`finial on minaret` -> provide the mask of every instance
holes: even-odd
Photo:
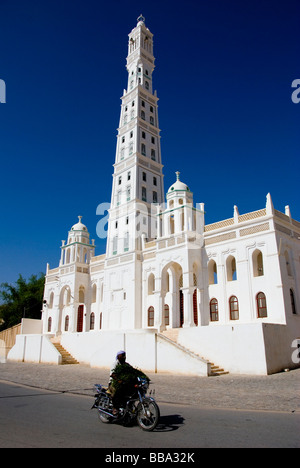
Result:
[[[138,24],[140,22],[145,23],[145,16],[144,18],[142,14],[137,18]]]
[[[78,216],[79,222],[80,223],[81,223],[82,217],[83,216]]]
[[[180,172],[178,171],[177,170],[176,175],[177,181],[180,181]]]

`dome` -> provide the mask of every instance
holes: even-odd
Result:
[[[174,191],[186,191],[190,192],[190,190],[188,186],[184,183],[180,181],[180,177],[179,179],[180,173],[178,172],[176,172],[177,179],[175,183],[169,188],[168,193],[170,193]]]
[[[78,216],[79,222],[76,224],[72,226],[71,231],[87,231],[87,227],[81,222],[82,216]]]

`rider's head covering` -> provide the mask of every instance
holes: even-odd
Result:
[[[120,352],[119,350],[116,356],[116,358],[117,360],[119,356],[122,355],[126,355],[126,352],[122,350]]]

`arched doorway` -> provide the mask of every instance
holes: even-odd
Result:
[[[184,302],[182,290],[183,284],[183,270],[181,265],[176,262],[170,262],[164,266],[161,276],[161,288],[163,301],[162,302],[161,318],[162,322],[161,325],[164,327],[178,328],[183,326],[184,316],[183,304]]]

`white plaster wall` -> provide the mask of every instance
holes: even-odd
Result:
[[[264,375],[267,373],[264,340],[262,324],[233,324],[233,325],[198,327],[187,329],[180,329],[178,339],[179,344],[191,350],[202,357],[232,373],[242,374]]]
[[[62,359],[60,354],[52,344],[48,336],[44,335],[16,335],[16,343],[13,347],[8,354],[7,359],[9,361],[14,361],[39,363],[60,364]]]
[[[30,319],[23,318],[22,321],[21,330],[21,334],[41,334],[43,329],[43,325],[42,320]]]
[[[188,355],[181,350],[163,340],[157,337],[155,330],[130,330],[123,333],[108,331],[93,333],[63,334],[61,342],[62,346],[70,352],[76,359],[82,363],[89,364],[93,367],[98,367],[111,368],[115,361],[117,351],[121,350],[125,350],[127,354],[127,361],[132,365],[146,371],[157,372],[175,372],[183,374],[206,376],[208,375],[208,365]]]

